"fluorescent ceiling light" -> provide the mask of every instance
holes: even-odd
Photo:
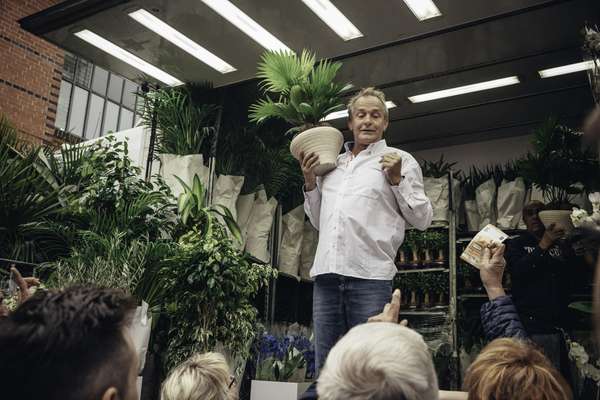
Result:
[[[348,109],[344,109],[346,110],[342,110],[331,113],[322,119],[322,121],[325,121],[337,119],[344,118],[348,117]],[[395,103],[391,101],[386,101],[385,103],[388,110],[396,107]]]
[[[475,92],[487,90],[512,85],[520,83],[518,77],[514,76],[505,78],[489,81],[463,86],[429,93],[422,94],[410,97],[409,100],[413,103],[418,103],[449,97]]]
[[[417,18],[421,21],[440,16],[442,15],[438,8],[432,0],[403,0]]]
[[[546,78],[578,72],[583,71],[594,68],[594,64],[593,60],[586,61],[567,65],[548,69],[538,71],[541,78]]]
[[[144,9],[141,9],[127,14],[132,18],[149,29],[209,66],[223,74],[235,71],[235,68],[223,60],[190,39],[186,36]]]
[[[98,48],[128,64],[170,86],[175,86],[182,85],[183,82],[129,52],[89,30],[82,30],[73,34],[81,39]]]
[[[283,51],[292,52],[289,48],[278,39],[266,30],[228,0],[201,0],[208,6],[238,28],[255,41],[267,49],[273,51]]]
[[[346,41],[364,36],[350,21],[345,15],[328,0],[302,0],[305,5],[306,5],[341,38]]]

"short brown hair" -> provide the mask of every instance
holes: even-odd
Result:
[[[531,344],[521,340],[504,338],[495,340],[486,346],[468,369],[465,377],[464,386],[469,393],[468,400],[572,400],[572,393],[566,381],[543,354]]]
[[[353,108],[355,103],[358,99],[363,97],[372,96],[378,98],[381,102],[383,106],[384,114],[387,121],[389,119],[389,115],[388,110],[386,104],[386,99],[385,94],[381,91],[373,87],[366,87],[368,88],[363,88],[355,95],[350,99],[347,105],[348,113],[350,119],[352,116]]]

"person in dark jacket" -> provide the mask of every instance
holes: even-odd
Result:
[[[546,230],[539,217],[539,212],[545,208],[543,203],[536,201],[523,208],[523,218],[527,227],[527,232],[507,242],[506,258],[512,279],[512,297],[521,320],[531,339],[540,346],[559,370],[561,357],[565,351],[562,337],[556,328],[563,325],[562,320],[566,316],[570,289],[570,276],[573,272],[569,264],[575,263],[572,251],[559,240],[566,234],[562,228],[551,225]]]

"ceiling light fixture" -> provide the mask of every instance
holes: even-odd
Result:
[[[517,76],[514,76],[490,81],[488,81],[464,86],[417,95],[409,97],[409,100],[413,103],[417,103],[440,99],[475,92],[488,90],[520,83],[520,81]]]
[[[325,23],[339,36],[345,41],[346,41],[364,36],[357,28],[343,13],[328,0],[302,0],[305,5],[307,6]]]
[[[209,66],[223,74],[236,71],[234,67],[190,39],[186,36],[169,25],[149,12],[143,9],[127,14],[132,18],[144,26],[175,45]]]
[[[443,15],[432,0],[403,0],[417,18],[421,21],[436,17]]]
[[[149,75],[170,86],[178,86],[183,84],[183,82],[129,52],[89,30],[84,30],[74,33],[74,35],[94,46],[115,57],[141,71]]]
[[[246,14],[228,0],[201,0],[204,3],[247,35],[265,48],[272,51],[285,51],[292,52],[289,48],[273,35],[266,30]]]
[[[541,78],[548,78],[588,70],[593,69],[595,65],[593,60],[586,61],[553,68],[538,71]]]
[[[326,121],[348,117],[348,109],[344,109],[346,110],[342,110],[331,113],[326,116],[322,119],[322,121]],[[388,110],[396,107],[395,103],[391,101],[386,101],[385,104]]]

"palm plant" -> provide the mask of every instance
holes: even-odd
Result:
[[[143,95],[144,99],[138,111],[141,115],[145,125],[149,127],[152,125],[153,116],[156,115],[158,131],[156,149],[158,153],[179,155],[200,154],[206,149],[205,140],[213,135],[215,131],[214,124],[215,113],[218,108],[215,104],[197,104],[193,101],[191,89],[186,88],[174,88],[170,89],[158,89]]]
[[[60,188],[54,188],[50,186],[36,168],[41,149],[25,143],[19,140],[15,129],[5,117],[0,117],[0,257],[35,263],[47,261],[67,252],[65,239],[59,230],[53,225],[53,221],[62,210],[60,200]]]
[[[447,175],[453,168],[457,163],[455,162],[451,163],[444,161],[444,155],[442,154],[439,160],[435,161],[423,160],[421,166],[423,176],[428,177],[439,178],[446,177]],[[454,171],[454,176],[456,177],[460,176],[461,172],[459,169],[458,171]]]
[[[353,87],[349,84],[341,84],[333,82],[342,64],[338,62],[324,60],[317,63],[315,54],[304,49],[299,57],[295,53],[282,51],[274,52],[267,52],[263,55],[259,64],[257,77],[261,79],[260,88],[266,92],[266,98],[260,100],[250,107],[250,121],[260,123],[271,118],[279,118],[295,126],[287,132],[291,134],[297,133],[312,127],[322,125],[322,120],[327,114],[344,109],[344,105],[340,99],[341,93]],[[271,98],[268,93],[276,95],[275,99]]]

